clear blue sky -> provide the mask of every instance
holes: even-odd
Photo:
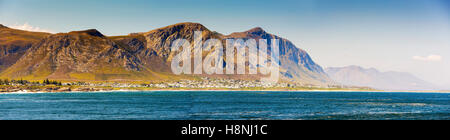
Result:
[[[324,67],[336,66],[359,65],[365,67],[372,67],[385,71],[398,71],[409,72],[423,79],[439,84],[450,85],[450,1],[446,0],[120,0],[0,0],[0,23],[10,26],[19,26],[27,23],[31,26],[55,32],[66,32],[91,28],[95,28],[107,35],[122,35],[134,32],[143,32],[179,22],[198,22],[213,30],[226,34],[233,32],[242,31],[259,26],[272,33],[291,40],[299,47],[309,52],[315,61]]]

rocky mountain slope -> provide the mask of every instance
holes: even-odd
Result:
[[[366,87],[370,87],[383,90],[437,90],[437,87],[408,73],[400,72],[381,72],[373,68],[367,69],[357,66],[350,66],[346,67],[337,67],[327,68],[326,71],[331,78],[337,82],[346,85]]]
[[[41,40],[30,48],[25,55],[12,66],[4,71],[1,75],[6,75],[13,78],[16,77],[22,77],[26,79],[40,79],[44,78],[61,79],[72,79],[105,80],[110,78],[97,78],[100,77],[128,78],[133,77],[129,72],[141,70],[139,68],[139,60],[137,59],[128,52],[120,48],[112,41],[104,36],[96,30],[86,30],[67,33],[62,33],[51,35]]]
[[[1,72],[12,65],[16,63],[16,61],[22,57],[25,53],[32,45],[32,44],[37,42],[46,36],[51,34],[45,33],[35,32],[31,32],[19,30],[12,29],[7,27],[0,24],[0,72]]]
[[[317,83],[315,84],[324,83],[328,83],[331,81],[320,65],[316,64],[311,58],[307,52],[297,47],[291,42],[288,40],[266,32],[262,28],[258,27],[244,32],[239,32],[233,33],[223,37],[228,38],[233,38],[256,39],[256,40],[263,39],[267,39],[269,44],[271,44],[271,39],[279,39],[280,41],[279,48],[280,58],[281,68],[280,66],[282,78],[289,81],[298,81],[306,83]]]
[[[189,40],[193,45],[194,31],[202,30],[203,41],[211,38],[220,39],[235,38],[274,39],[280,39],[280,55],[282,79],[286,81],[299,82],[307,84],[325,84],[331,81],[321,67],[315,63],[305,51],[298,48],[289,41],[274,35],[270,34],[259,28],[252,29],[248,31],[235,33],[228,35],[223,35],[219,33],[211,31],[204,26],[198,23],[179,23],[147,32],[130,34],[125,36],[119,36],[107,37],[98,31],[93,29],[89,30],[54,34],[43,34],[33,40],[23,54],[14,64],[9,66],[0,73],[0,77],[34,79],[41,79],[45,78],[69,80],[158,80],[170,79],[185,78],[188,75],[176,76],[171,73],[170,65],[171,59],[175,53],[171,51],[171,44],[174,40],[182,38]],[[234,78],[242,78],[247,76],[237,75],[222,75],[223,77]],[[1,40],[11,40],[9,35],[6,39],[2,37]],[[251,76],[247,78],[255,78]]]

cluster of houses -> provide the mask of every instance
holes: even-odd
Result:
[[[111,82],[93,83],[65,83],[62,85],[77,85],[81,86],[102,87],[125,88],[157,88],[161,89],[170,88],[199,89],[234,89],[257,88],[298,88],[302,87],[313,88],[336,88],[332,86],[325,86],[311,85],[296,83],[285,83],[281,82],[277,83],[265,83],[258,80],[247,80],[225,79],[219,79],[203,78],[200,80],[182,80],[170,82],[158,82],[152,83],[152,82],[144,84],[120,83],[116,82],[112,83]]]
[[[64,83],[53,81],[46,80],[42,83],[38,82],[30,82],[23,80],[17,81],[6,81],[4,79],[1,83],[10,85],[15,86],[20,90],[19,85],[36,86],[43,86],[51,84],[55,85],[59,87],[59,89],[47,89],[54,91],[65,90],[74,90],[89,91],[98,88],[97,90],[105,89],[104,90],[118,89],[141,88],[173,89],[175,88],[186,89],[255,89],[260,88],[264,89],[271,88],[343,88],[339,86],[332,86],[328,85],[326,86],[312,85],[296,83],[285,83],[281,82],[277,83],[265,83],[258,80],[248,80],[226,79],[221,79],[203,78],[200,80],[182,80],[170,82],[152,82],[136,84],[135,83],[115,82],[95,82],[91,83],[85,82],[68,82]],[[6,92],[17,88],[8,88],[3,88]],[[75,86],[77,89],[70,89]],[[68,89],[62,88],[63,87],[68,87]],[[85,88],[93,88],[91,89],[83,89]],[[56,86],[51,88],[57,88]]]

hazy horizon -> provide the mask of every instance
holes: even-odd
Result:
[[[254,0],[240,1],[236,0],[222,1],[212,1],[202,0],[184,1],[132,0],[128,1],[106,0],[81,0],[77,1],[59,0],[0,0],[0,23],[10,27],[28,30],[52,32],[67,32],[94,28],[107,35],[124,35],[135,32],[143,32],[181,22],[196,22],[204,25],[211,30],[226,34],[244,31],[256,27],[261,27],[268,32],[290,40],[298,47],[305,50],[310,54],[314,61],[323,67],[342,67],[352,65],[357,65],[366,68],[375,68],[381,71],[391,71],[408,72],[422,79],[441,86],[450,86],[450,2],[443,0],[367,0],[363,1],[353,0],[342,0],[338,1],[330,0],[281,0],[277,1],[261,0]]]

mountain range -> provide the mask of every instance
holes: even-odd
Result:
[[[342,84],[350,86],[369,87],[382,90],[439,90],[439,87],[420,79],[413,75],[409,73],[403,72],[393,72],[395,71],[381,72],[374,68],[365,69],[359,66],[349,66],[345,67],[334,67],[326,68],[325,70],[330,77],[335,81]]]
[[[34,80],[51,79],[73,81],[142,81],[153,80],[160,81],[202,77],[206,76],[211,77],[219,77],[241,79],[255,79],[261,75],[176,75],[172,74],[170,67],[171,60],[175,53],[171,51],[171,46],[173,41],[180,38],[186,39],[193,44],[194,31],[202,30],[203,41],[211,38],[224,40],[231,38],[256,39],[280,39],[280,68],[281,80],[291,82],[319,85],[332,83],[332,81],[321,67],[313,61],[307,52],[297,47],[288,40],[269,33],[259,27],[242,32],[236,32],[229,35],[224,35],[210,30],[201,24],[188,22],[171,25],[146,32],[137,33],[121,36],[106,36],[97,30],[93,29],[53,34],[47,33],[31,32],[9,28],[0,24],[0,78],[20,79]]]

